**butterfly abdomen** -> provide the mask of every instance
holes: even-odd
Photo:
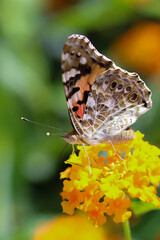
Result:
[[[124,130],[119,134],[114,137],[112,141],[113,143],[118,144],[125,143],[134,139],[135,138],[135,134],[133,130],[129,128],[126,130]]]

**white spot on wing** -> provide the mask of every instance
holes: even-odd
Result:
[[[66,77],[64,72],[62,75],[63,82],[65,83],[66,81]]]
[[[68,89],[64,84],[65,95],[68,96],[69,92],[68,93]]]
[[[87,63],[87,59],[85,57],[81,57],[80,62],[80,63],[84,65],[85,64]]]
[[[65,82],[67,82],[69,80],[70,76],[69,71],[65,73]]]
[[[73,103],[77,102],[78,100],[78,96],[77,92],[73,95],[72,95],[71,99]]]
[[[77,52],[77,56],[80,57],[81,56],[81,52]]]
[[[72,102],[73,103],[76,103],[79,99],[80,101],[81,95],[80,91],[79,91],[75,93],[70,97],[72,98],[68,99],[67,103],[69,108],[72,108],[73,106]]]
[[[74,77],[75,76],[77,71],[76,70],[75,68],[72,68],[69,73],[70,73],[70,77]]]
[[[67,53],[64,54],[63,52],[62,57],[62,61],[66,61],[66,59],[67,59],[69,54]]]
[[[68,80],[72,77],[74,77],[79,74],[80,74],[80,73],[79,69],[78,71],[74,68],[70,69],[72,70],[66,72],[62,74],[63,81],[64,83],[68,81],[70,81]]]
[[[72,109],[73,107],[72,103],[72,99],[68,99],[67,103],[68,107],[68,108]]]

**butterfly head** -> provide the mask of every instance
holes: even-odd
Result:
[[[63,139],[70,144],[83,144],[83,141],[82,141],[80,136],[76,131],[74,128],[72,131],[68,133],[64,136],[62,136]]]

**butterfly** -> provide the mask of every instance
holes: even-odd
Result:
[[[117,144],[126,142],[135,138],[134,131],[128,127],[138,120],[136,119],[147,111],[152,107],[151,91],[141,79],[137,73],[130,73],[120,68],[111,60],[97,51],[88,38],[82,35],[74,34],[69,36],[64,45],[61,58],[62,77],[69,115],[73,128],[74,129],[63,137],[65,141],[71,144],[96,145],[100,143],[111,142]]]

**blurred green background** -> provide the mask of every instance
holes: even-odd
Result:
[[[68,115],[62,82],[60,60],[62,48],[66,39],[70,34],[77,33],[86,35],[99,51],[115,61],[117,65],[130,71],[138,72],[141,77],[152,90],[153,106],[151,110],[139,118],[132,129],[139,130],[145,134],[145,139],[156,146],[160,146],[160,68],[160,0],[154,0],[59,0],[0,0],[0,7],[0,136],[0,240],[24,240],[31,239],[36,224],[42,219],[47,219],[61,213],[61,198],[59,194],[62,189],[62,183],[59,179],[59,173],[65,169],[64,162],[72,151],[69,145],[61,155],[60,154],[66,143],[58,136],[48,137],[44,134],[51,129],[21,121],[20,118],[23,116],[32,120],[61,128],[67,131],[72,130]],[[133,239],[144,240],[160,239],[160,211],[152,211],[132,223]]]

